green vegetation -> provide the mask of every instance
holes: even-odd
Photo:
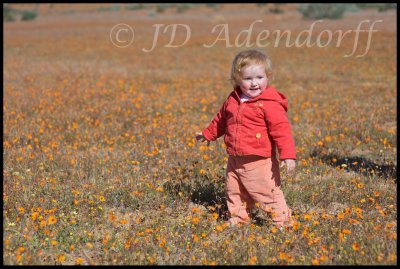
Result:
[[[346,4],[302,4],[299,6],[299,10],[302,14],[304,18],[319,19],[325,19],[323,18],[332,19],[338,19],[342,18],[344,13],[347,9],[348,5]]]
[[[29,21],[34,20],[37,16],[38,15],[37,11],[31,10],[17,10],[12,8],[7,4],[3,4],[3,21],[5,22],[18,21],[18,20]]]
[[[336,4],[325,4],[319,3],[321,4],[300,4],[298,9],[303,16],[303,18],[316,19],[338,19],[342,18],[345,12],[355,12],[361,9],[376,9],[381,12],[391,9],[397,9],[397,3],[376,3],[372,4],[368,3],[354,4],[342,4],[344,3]]]
[[[34,20],[37,16],[37,12],[35,11],[29,10],[27,11],[22,11],[22,15],[21,20],[26,21]]]

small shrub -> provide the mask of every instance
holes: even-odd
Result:
[[[136,4],[132,4],[127,6],[126,9],[129,10],[137,10],[142,9],[144,8],[144,4],[143,3],[140,3]]]
[[[114,5],[110,6],[104,7],[100,7],[96,10],[101,11],[119,11],[121,9],[119,5]]]
[[[376,9],[380,12],[382,12],[391,9],[395,9],[397,8],[397,4],[395,3],[360,3],[356,4],[358,8],[363,9]]]
[[[3,21],[7,22],[8,21],[15,21],[15,17],[16,13],[15,10],[14,10],[7,5],[4,5],[3,8],[4,8],[3,11]]]
[[[395,3],[382,3],[384,4],[380,4],[379,8],[378,6],[378,11],[381,12],[392,9],[397,9],[397,4]]]
[[[25,21],[29,21],[33,20],[37,17],[37,13],[36,11],[28,10],[26,11],[22,11],[22,13],[21,20]]]
[[[342,18],[343,15],[346,10],[348,5],[344,4],[301,4],[298,9],[303,16],[303,18],[320,19],[325,19],[323,18],[332,19],[338,19]]]
[[[207,3],[206,6],[210,8],[214,8],[215,9],[219,7],[219,5],[215,3]]]
[[[275,4],[273,7],[269,8],[269,12],[275,14],[281,14],[285,12],[280,8],[279,8],[278,4]]]
[[[352,13],[360,11],[360,8],[355,4],[350,4],[346,6],[346,12],[352,12]]]
[[[178,13],[182,13],[187,10],[191,8],[192,6],[192,4],[184,3],[186,4],[179,4],[176,8],[176,12]]]
[[[156,7],[156,12],[158,13],[162,13],[172,5],[168,4],[160,3],[162,4],[158,4]]]

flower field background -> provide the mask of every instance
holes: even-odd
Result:
[[[271,56],[275,74],[273,85],[289,98],[289,116],[297,148],[297,166],[293,175],[282,174],[282,187],[296,220],[293,229],[282,232],[272,227],[270,218],[257,210],[254,214],[254,222],[246,226],[231,228],[224,226],[227,211],[224,194],[224,177],[227,158],[222,138],[208,146],[195,142],[194,133],[205,128],[230,92],[229,71],[234,55],[245,47],[228,47],[221,41],[208,49],[202,45],[214,43],[218,33],[211,31],[216,24],[228,24],[230,41],[257,19],[263,20],[254,26],[254,33],[267,29],[290,30],[293,35],[310,28],[313,20],[303,19],[295,4],[279,6],[282,12],[272,12],[268,5],[195,5],[162,10],[156,4],[140,6],[74,4],[11,5],[17,9],[36,8],[39,14],[34,21],[15,21],[4,23],[3,66],[3,263],[8,265],[59,264],[125,265],[130,264],[201,264],[205,265],[246,264],[397,264],[397,213],[396,28],[397,12],[393,10],[379,12],[372,8],[349,13],[337,20],[325,20],[314,27],[313,38],[325,29],[354,31],[362,20],[383,20],[374,29],[369,52],[363,57],[342,57],[354,50],[355,34],[343,39],[340,48],[333,42],[327,47],[287,47],[283,38],[278,46],[270,45],[264,49]],[[171,37],[164,33],[153,51],[146,53],[141,49],[152,47],[155,23],[164,24],[187,24],[191,31],[190,41],[178,48],[165,47]],[[110,29],[118,23],[126,23],[136,31],[133,45],[119,49],[110,42]],[[367,32],[360,32],[358,54],[364,53],[368,38]],[[177,32],[177,44],[186,38]]]

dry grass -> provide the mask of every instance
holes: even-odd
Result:
[[[370,52],[363,58],[342,57],[351,51],[354,40],[344,40],[341,48],[302,48],[268,47],[276,72],[274,86],[285,94],[290,101],[289,114],[298,151],[298,165],[292,177],[283,176],[283,188],[288,203],[295,213],[296,224],[293,230],[282,233],[272,228],[270,220],[258,212],[253,224],[238,228],[228,228],[223,224],[226,217],[226,207],[223,193],[226,156],[222,139],[208,147],[195,142],[194,133],[206,126],[231,90],[228,78],[231,59],[240,48],[226,48],[223,42],[207,50],[202,45],[216,39],[211,30],[216,21],[229,23],[232,38],[258,17],[264,21],[256,29],[292,29],[296,32],[309,28],[310,21],[303,21],[293,5],[286,5],[284,14],[269,14],[253,5],[244,6],[194,7],[180,14],[171,10],[153,15],[154,8],[102,12],[101,16],[86,6],[56,6],[53,14],[48,7],[39,6],[40,15],[35,21],[6,23],[4,27],[3,145],[3,261],[7,265],[25,264],[206,264],[397,264],[397,184],[394,173],[397,168],[396,79],[396,12],[378,13],[372,10],[346,15],[342,20],[325,22],[333,29],[352,29],[363,19],[384,19],[374,34]],[[141,52],[141,48],[151,46],[153,23],[187,23],[193,32],[190,41],[180,48],[164,48],[168,38],[161,39],[160,46],[150,53]],[[113,46],[107,37],[113,25],[124,22],[134,27],[137,37],[133,46],[123,49]]]

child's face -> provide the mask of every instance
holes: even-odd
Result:
[[[239,85],[243,93],[247,96],[251,98],[255,97],[261,94],[265,89],[267,85],[268,79],[266,75],[265,69],[264,65],[250,65],[245,67],[241,71],[241,79]]]

